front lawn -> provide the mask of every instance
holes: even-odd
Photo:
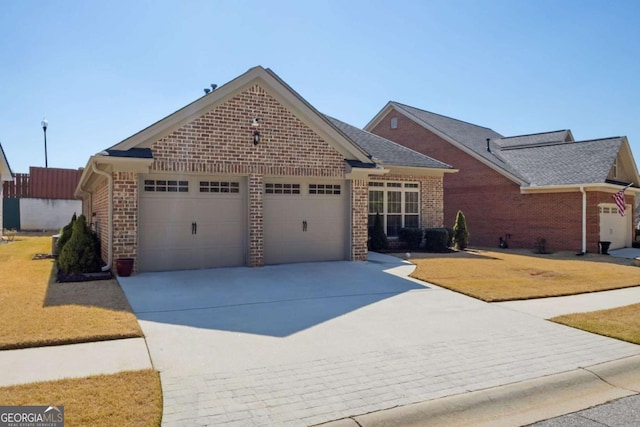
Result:
[[[640,303],[622,307],[592,312],[564,315],[549,319],[555,322],[609,337],[626,341],[640,345]]]
[[[19,406],[37,405],[42,406],[64,406],[65,426],[160,426],[162,414],[162,399],[159,374],[152,370],[126,372],[110,375],[101,375],[84,378],[34,383],[4,387],[0,387],[0,401],[2,405]]]
[[[51,237],[16,237],[16,241],[0,245],[0,299],[3,303],[0,313],[0,349],[11,349],[135,337],[142,337],[142,332],[122,290],[116,280],[75,283],[55,283],[53,259],[32,260],[35,253],[51,253]]]
[[[517,251],[472,250],[463,252],[443,254],[415,254],[411,261],[417,265],[412,277],[486,301],[492,302],[569,295],[615,289],[640,285],[640,268],[630,265],[631,261],[593,254],[580,256],[570,253],[562,253],[547,255],[536,255],[523,250]]]

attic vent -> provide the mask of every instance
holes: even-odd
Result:
[[[392,117],[390,121],[390,125],[391,129],[397,129],[398,125],[398,121],[397,117]]]

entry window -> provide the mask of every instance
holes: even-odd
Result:
[[[341,186],[337,184],[309,184],[309,194],[318,195],[341,195]]]
[[[189,181],[169,180],[144,180],[144,192],[168,192],[173,193],[178,192],[183,193],[189,191]]]
[[[199,185],[201,193],[239,193],[239,189],[240,187],[239,182],[219,181],[200,181]]]
[[[419,215],[420,208],[419,193],[419,183],[385,182],[369,182],[369,215],[368,220],[369,230],[372,231],[375,220],[376,214],[380,214],[388,237],[397,237],[401,228],[406,227],[412,227],[416,228],[420,226]]]
[[[288,194],[292,195],[296,194],[300,194],[300,184],[276,183],[265,183],[265,194]]]

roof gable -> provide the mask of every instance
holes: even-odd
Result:
[[[110,150],[125,151],[134,148],[148,148],[156,141],[170,134],[186,124],[203,115],[240,93],[256,85],[261,87],[299,119],[303,123],[315,132],[346,159],[368,163],[372,161],[363,151],[336,128],[320,113],[269,69],[257,66],[238,77],[139,132],[111,147]]]
[[[454,169],[449,165],[396,143],[366,131],[362,130],[331,117],[326,116],[331,122],[359,146],[370,155],[375,162],[383,165],[387,165],[441,169]]]

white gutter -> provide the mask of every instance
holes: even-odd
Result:
[[[582,254],[586,253],[586,219],[587,199],[587,194],[584,188],[584,186],[580,186],[579,188],[582,194]]]
[[[93,172],[99,175],[101,175],[107,178],[108,192],[107,199],[108,197],[108,211],[107,215],[108,225],[108,258],[107,265],[102,268],[102,271],[106,271],[110,270],[113,260],[112,235],[112,215],[113,211],[112,190],[113,185],[112,178],[111,174],[101,170],[97,168],[97,162],[92,162],[91,165]]]

